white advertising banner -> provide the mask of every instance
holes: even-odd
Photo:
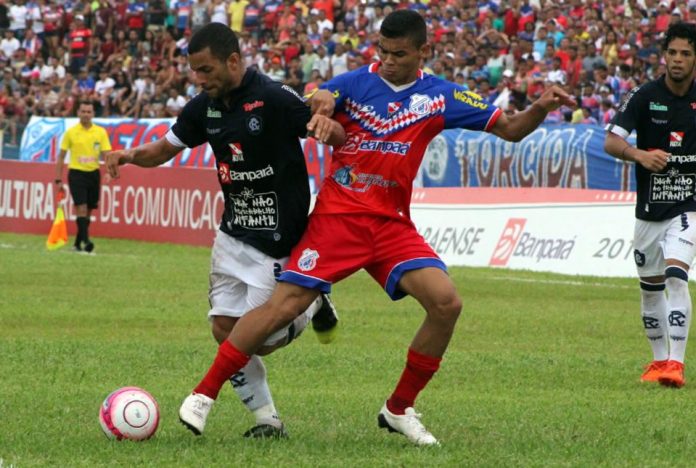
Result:
[[[419,231],[448,265],[497,267],[580,275],[636,277],[632,242],[633,234],[635,194],[630,192],[560,189],[430,189],[416,190],[411,208],[412,217]]]

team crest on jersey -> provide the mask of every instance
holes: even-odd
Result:
[[[402,105],[400,102],[389,102],[388,105],[388,116],[392,117],[391,116],[396,113],[401,109]]]
[[[684,132],[670,132],[669,141],[669,146],[672,147],[681,147],[684,135]]]
[[[218,176],[221,184],[231,184],[232,182],[230,172],[230,168],[229,164],[220,162],[218,169]]]
[[[431,98],[425,95],[417,94],[413,94],[410,99],[409,109],[415,114],[419,116],[425,115],[430,113],[433,105]]]
[[[242,147],[241,143],[237,142],[230,142],[229,146],[231,150],[232,160],[234,162],[244,162]]]
[[[298,268],[302,271],[309,271],[313,270],[316,266],[317,259],[320,257],[317,251],[310,249],[305,249],[300,257],[298,261]]]
[[[263,122],[260,116],[254,114],[250,116],[246,120],[248,132],[253,135],[258,135],[262,132],[263,126]]]

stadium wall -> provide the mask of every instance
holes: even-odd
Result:
[[[634,193],[628,192],[549,188],[424,188],[414,190],[411,211],[419,231],[448,265],[483,266],[605,276],[634,276],[632,240]],[[91,230],[95,237],[111,237],[210,246],[225,204],[213,170],[178,167],[146,169],[125,166],[120,179],[103,185],[99,209],[94,212]],[[48,234],[56,205],[53,165],[0,160],[0,231],[40,234]],[[74,220],[71,198],[65,200],[68,219]],[[74,223],[69,223],[70,236],[74,235]]]

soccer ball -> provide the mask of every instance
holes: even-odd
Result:
[[[101,406],[99,416],[101,427],[108,438],[120,440],[125,439],[138,441],[147,439],[153,436],[159,425],[159,409],[156,400],[146,391],[137,387],[123,387],[109,394]]]

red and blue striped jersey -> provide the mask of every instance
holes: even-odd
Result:
[[[332,91],[336,100],[336,109],[333,117],[343,125],[347,135],[347,141],[342,147],[334,149],[330,177],[325,178],[313,213],[331,214],[336,213],[368,213],[386,217],[410,218],[409,208],[413,182],[429,142],[445,128],[462,128],[480,131],[489,131],[501,114],[501,110],[455,84],[420,71],[417,80],[409,85],[396,87],[378,76],[379,62],[339,75],[320,87]]]

